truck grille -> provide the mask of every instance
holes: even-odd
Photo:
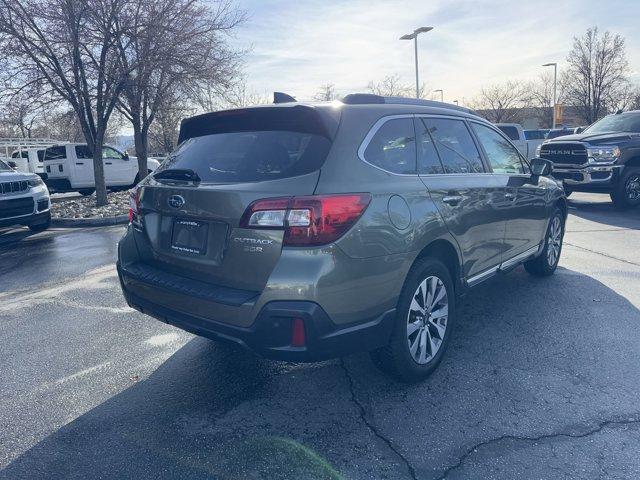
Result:
[[[4,194],[22,192],[28,190],[29,186],[28,185],[28,181],[24,180],[24,181],[0,182],[0,194]]]
[[[4,219],[32,214],[34,211],[34,200],[28,196],[27,198],[5,199],[0,200],[0,219]]]
[[[548,144],[543,144],[540,153],[540,157],[547,159],[558,165],[582,165],[587,163],[588,159],[587,151],[584,145],[577,143],[552,143]]]

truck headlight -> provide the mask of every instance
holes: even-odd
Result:
[[[590,161],[597,162],[615,162],[620,156],[621,152],[619,146],[604,146],[600,147],[588,147],[587,150],[588,156]]]
[[[536,148],[535,153],[535,157],[540,157],[541,150],[542,144],[539,144]]]
[[[42,179],[38,175],[38,177],[31,179],[28,180],[28,184],[30,188],[32,188],[44,185],[44,183]]]

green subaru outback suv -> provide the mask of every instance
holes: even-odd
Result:
[[[293,361],[317,361],[368,350],[379,367],[405,381],[418,381],[433,371],[442,359],[456,322],[456,301],[469,288],[521,264],[533,275],[552,275],[560,257],[567,207],[564,191],[549,175],[551,162],[536,158],[529,164],[497,128],[464,108],[434,102],[353,93],[335,104],[284,103],[203,114],[182,121],[178,149],[132,192],[131,223],[119,244],[117,268],[125,297],[130,307],[200,336],[238,343],[265,357]]]

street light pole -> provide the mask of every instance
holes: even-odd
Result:
[[[420,33],[425,33],[433,29],[433,27],[420,27],[410,34],[406,34],[399,38],[402,40],[414,40],[415,69],[416,87],[416,98],[419,98],[420,94],[419,79],[418,56],[418,47],[417,38]]]
[[[557,95],[557,63],[548,63],[541,66],[545,67],[554,66],[554,81],[553,100],[552,113],[553,115],[552,128],[556,129],[556,114],[555,109],[556,111]]]
[[[441,96],[441,102],[444,102],[444,96],[443,91],[442,89],[438,89],[433,91],[435,92],[433,93],[440,92]]]

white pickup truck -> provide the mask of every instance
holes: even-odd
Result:
[[[67,192],[76,191],[84,195],[91,195],[95,190],[95,182],[92,152],[86,144],[76,143],[69,143],[48,147],[45,152],[44,163],[47,185],[51,191],[60,192]],[[104,167],[105,182],[108,189],[114,190],[131,187],[143,179],[139,177],[137,159],[110,146],[104,145],[102,152]],[[156,159],[148,158],[148,174],[155,170],[160,165]]]
[[[523,128],[520,124],[512,123],[501,123],[496,125],[511,141],[525,157],[529,160],[535,157],[537,147],[542,144],[545,140],[544,138],[540,138],[528,140],[526,136]]]

